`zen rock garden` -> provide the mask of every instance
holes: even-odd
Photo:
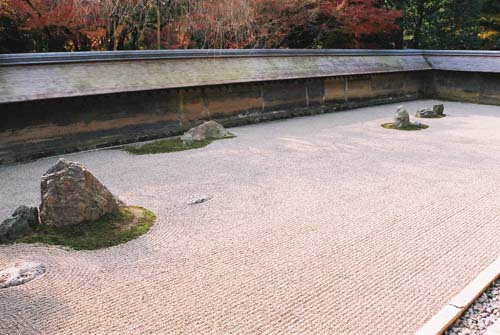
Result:
[[[393,123],[388,123],[382,124],[382,127],[387,129],[406,130],[417,130],[426,129],[430,126],[417,122],[411,122],[409,113],[403,105],[399,106],[395,115]],[[444,104],[435,105],[432,109],[426,108],[417,110],[415,116],[419,118],[441,118],[445,116],[444,111]]]
[[[225,128],[220,124],[214,121],[207,121],[198,126],[192,128],[186,132],[179,138],[175,138],[159,140],[140,145],[134,145],[125,147],[125,150],[130,153],[136,155],[166,153],[200,148],[204,147],[217,140],[233,138],[235,136],[224,129]]]
[[[0,243],[12,242],[17,241],[34,232],[38,231],[41,227],[46,228],[62,229],[70,227],[80,226],[84,228],[86,224],[97,221],[108,215],[118,212],[122,209],[127,207],[104,186],[83,164],[61,159],[41,177],[41,204],[39,208],[22,206],[18,207],[11,216],[0,224]],[[209,121],[187,131],[180,139],[175,139],[176,143],[180,140],[185,148],[194,148],[197,143],[201,142],[205,145],[213,140],[234,137],[223,126],[214,121]],[[144,146],[163,144],[158,141]],[[135,207],[131,212],[138,212]]]
[[[24,242],[29,243],[43,243],[66,246],[75,249],[97,249],[112,246],[126,242],[147,232],[157,218],[153,213],[143,208],[132,206],[128,207],[115,196],[81,163],[61,159],[41,177],[41,206],[35,207],[19,206],[10,217],[0,223],[0,243]],[[204,146],[213,140],[234,137],[215,121],[209,121],[187,131],[180,139],[169,140],[157,141],[142,147],[148,153],[179,151]],[[34,279],[45,272],[45,266],[35,262],[19,262],[0,271],[0,288],[19,285]],[[210,199],[204,199],[194,203],[201,203]],[[151,151],[148,146],[155,146]]]
[[[494,257],[483,249],[499,250],[500,242],[488,236],[497,232],[499,212],[494,188],[500,184],[500,173],[494,168],[500,153],[491,150],[492,140],[498,139],[500,107],[444,101],[443,114],[453,114],[451,118],[425,120],[416,116],[416,111],[439,111],[434,100],[420,100],[361,108],[352,112],[332,113],[227,129],[213,122],[201,123],[178,137],[134,144],[158,146],[164,141],[181,152],[140,156],[129,154],[124,147],[76,153],[61,160],[52,157],[0,168],[0,181],[3,198],[0,251],[0,310],[7,310],[0,322],[0,334],[35,333],[51,334],[170,333],[217,334],[229,331],[242,332],[343,334],[344,329],[359,334],[413,334],[450,299],[441,295],[462,290]],[[478,334],[498,318],[498,299],[487,294],[448,334]],[[284,310],[269,310],[270,303],[298,313],[303,323],[293,318],[276,319]],[[433,131],[403,132],[417,122],[427,123]],[[214,138],[228,139],[233,131],[240,137],[233,140],[220,140],[200,149],[198,145]],[[390,122],[402,131],[379,129],[383,122]],[[446,168],[446,173],[436,175],[435,166]],[[376,328],[365,328],[365,320]],[[498,284],[491,295],[498,296]],[[417,276],[423,285],[415,285]],[[457,260],[456,254],[468,256]],[[145,208],[155,209],[156,216]]]
[[[0,242],[13,241],[28,234],[30,230],[41,225],[59,227],[71,226],[86,222],[95,221],[107,214],[117,210],[121,203],[109,190],[96,179],[88,169],[80,163],[61,159],[41,177],[41,204],[39,208],[22,206],[15,210],[12,216],[0,224]]]
[[[75,249],[96,249],[108,247],[126,242],[147,232],[154,222],[156,216],[148,210],[138,207],[128,207],[115,196],[81,163],[61,159],[41,177],[41,204],[39,208],[22,206],[18,207],[10,217],[0,223],[0,243],[22,242],[27,243],[42,243],[66,246]],[[0,271],[0,288],[19,285],[37,277],[45,272],[45,267],[41,264],[34,262],[20,262]]]

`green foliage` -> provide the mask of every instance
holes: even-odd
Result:
[[[114,213],[109,214],[94,222],[83,223],[78,225],[59,228],[50,226],[41,225],[36,228],[28,235],[16,241],[22,243],[40,243],[65,246],[78,250],[92,250],[110,247],[125,243],[147,233],[156,220],[155,214],[150,211],[140,207],[122,207]]]
[[[482,11],[483,14],[488,15],[493,15],[497,14],[500,15],[500,1],[496,0],[483,0]]]
[[[10,52],[19,53],[30,52],[33,48],[32,41],[26,33],[19,28],[16,21],[6,16],[0,16],[0,53],[5,53]]]
[[[484,49],[500,49],[500,1],[496,0],[483,0],[482,16],[480,22],[482,29],[481,35],[482,45],[481,47]]]
[[[405,15],[402,24],[405,46],[412,48],[437,49],[477,49],[480,45],[479,35],[480,31],[480,18],[482,7],[482,0],[435,0],[431,1],[421,0],[407,0],[405,7]]]

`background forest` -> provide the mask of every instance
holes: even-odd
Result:
[[[499,47],[500,31],[500,0],[0,0],[0,53],[105,50],[217,48],[397,48],[452,49],[494,49]]]

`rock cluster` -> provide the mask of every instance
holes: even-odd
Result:
[[[191,129],[184,134],[181,138],[185,146],[191,146],[194,141],[199,141],[209,139],[217,139],[224,138],[230,135],[225,129],[222,125],[214,121],[209,121]]]
[[[12,216],[0,223],[0,243],[13,241],[29,233],[31,228],[35,228],[39,224],[58,227],[62,227],[97,220],[103,216],[114,211],[123,204],[80,163],[61,159],[41,177],[41,204],[40,209],[21,206],[14,212]]]
[[[20,262],[6,268],[0,271],[0,289],[23,284],[32,280],[40,276],[45,273],[45,267],[41,263],[33,262]]]
[[[0,242],[7,242],[12,241],[23,236],[29,232],[31,228],[39,224],[38,212],[38,208],[31,208],[24,206],[20,206],[14,211],[13,215],[0,223]]]
[[[424,118],[430,118],[438,116],[444,116],[444,105],[442,104],[438,104],[433,107],[433,109],[425,108],[427,109],[421,109],[417,111],[415,116],[417,117]]]
[[[68,161],[64,159],[61,159],[42,176],[41,187],[41,196],[40,217],[41,223],[46,225],[60,227],[77,224],[88,221],[95,221],[103,216],[116,210],[119,206],[119,200],[113,196],[111,192],[92,175],[81,163]]]

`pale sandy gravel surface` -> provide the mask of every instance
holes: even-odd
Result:
[[[125,245],[95,252],[74,252],[55,247],[24,245],[0,246],[0,266],[20,259],[42,261],[48,268],[45,276],[22,286],[0,290],[0,334],[408,334],[412,334],[500,254],[500,107],[446,102],[446,119],[426,121],[432,128],[414,133],[382,129],[379,124],[391,120],[396,104],[235,128],[236,139],[219,141],[203,149],[162,155],[132,156],[120,151],[103,151],[65,156],[85,163],[112,191],[130,204],[141,205],[157,212],[159,220],[150,233]],[[37,205],[39,196],[38,177],[57,160],[53,158],[0,169],[0,218],[9,215],[18,204]],[[196,196],[212,195],[214,199],[196,206],[185,205]],[[409,110],[431,106],[432,100],[407,103]]]

